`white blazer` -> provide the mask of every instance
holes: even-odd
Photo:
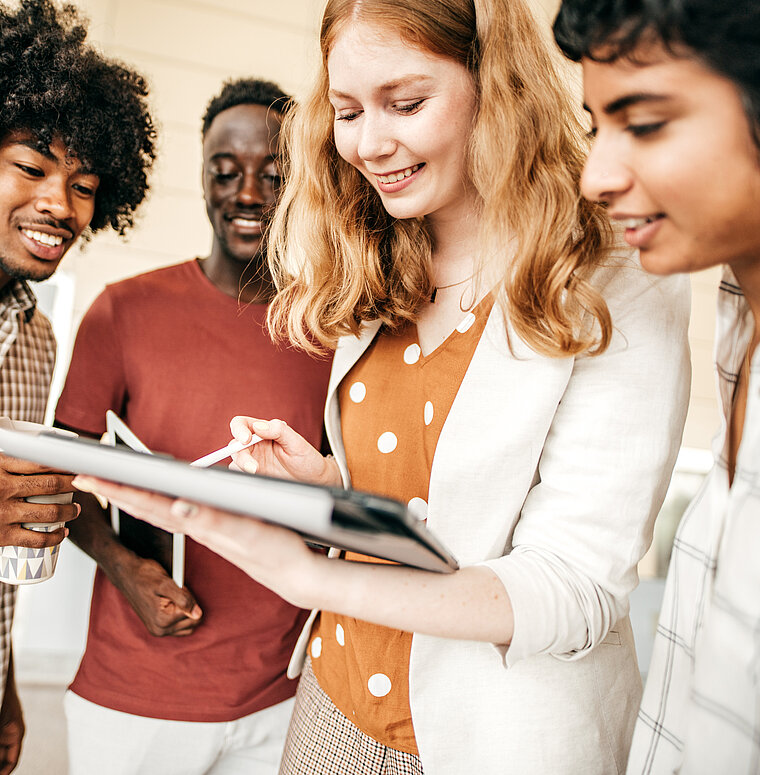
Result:
[[[549,358],[535,354],[511,331],[512,353],[508,347],[502,312],[494,307],[442,430],[432,464],[426,524],[458,558],[460,565],[487,564],[503,582],[514,608],[515,634],[509,647],[414,634],[410,666],[410,703],[417,742],[426,775],[605,775],[623,772],[641,691],[628,610],[628,595],[638,582],[636,566],[651,541],[653,522],[663,499],[679,447],[689,397],[690,363],[687,339],[689,296],[687,277],[656,278],[646,274],[631,258],[618,258],[596,275],[611,312],[615,331],[610,347],[600,356]],[[336,388],[376,335],[379,324],[368,324],[359,337],[342,338],[335,355],[326,408],[326,427],[334,454],[348,483]],[[314,612],[294,653],[290,674],[296,674],[302,665]]]

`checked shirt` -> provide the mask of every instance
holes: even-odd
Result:
[[[0,415],[23,421],[43,422],[55,360],[56,346],[50,323],[42,313],[36,310],[36,300],[29,286],[24,281],[10,280],[0,291]],[[15,599],[16,587],[0,582],[0,699],[4,696],[10,653],[10,634]]]
[[[752,359],[744,429],[732,487],[728,486],[726,436],[735,386],[754,329],[753,316],[731,272],[726,268],[719,292],[716,351],[718,384],[722,413],[722,427],[713,444],[714,466],[682,520],[675,539],[657,631],[650,670],[634,734],[627,773],[638,775],[695,775],[757,775],[760,771],[760,347]]]

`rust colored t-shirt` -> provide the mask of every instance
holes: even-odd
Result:
[[[342,431],[353,488],[401,499],[423,521],[426,517],[430,472],[439,435],[480,338],[493,302],[488,296],[471,312],[463,313],[463,319],[450,336],[435,350],[424,357],[418,344],[416,326],[407,324],[398,334],[382,331],[339,386]],[[385,746],[410,753],[417,753],[409,701],[409,662],[412,634],[324,611],[320,616],[309,647],[315,676],[336,707],[365,733]],[[346,559],[378,563],[384,561],[347,552]]]
[[[243,306],[211,285],[195,260],[142,275],[107,287],[90,308],[80,327],[66,384],[56,410],[56,421],[87,433],[100,435],[105,429],[105,410],[115,410],[150,448],[189,461],[229,442],[229,420],[236,414],[283,418],[316,446],[320,445],[330,361],[317,361],[294,349],[275,347],[262,327],[267,309],[264,305]],[[295,692],[295,682],[286,678],[287,665],[305,615],[207,548],[188,539],[186,546],[186,584],[205,613],[201,624],[190,637],[152,637],[121,593],[98,570],[94,583],[87,646],[71,690],[87,700],[112,709],[141,716],[196,722],[231,721],[286,699]]]

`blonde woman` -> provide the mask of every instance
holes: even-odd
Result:
[[[271,312],[272,327],[302,347],[336,348],[325,419],[334,457],[323,457],[282,421],[235,418],[234,437],[247,441],[253,430],[266,440],[235,458],[243,470],[383,493],[409,503],[460,560],[462,570],[446,576],[348,555],[334,560],[311,552],[301,538],[285,529],[81,477],[76,481],[156,523],[204,542],[291,602],[316,610],[303,640],[308,654],[281,771],[285,773],[607,773],[623,771],[641,688],[628,616],[628,597],[677,453],[688,394],[687,301],[681,280],[646,278],[632,256],[617,255],[602,209],[579,198],[578,183],[583,161],[583,138],[531,15],[518,0],[329,0],[321,29],[323,65],[316,87],[284,127],[288,152],[286,189],[274,224],[270,250],[280,291]]]

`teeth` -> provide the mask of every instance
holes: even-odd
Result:
[[[238,217],[232,219],[232,223],[235,225],[245,227],[261,227],[261,221]]]
[[[52,247],[56,247],[62,244],[63,241],[62,237],[31,230],[23,229],[23,233],[29,238],[42,244]]]
[[[387,175],[377,175],[378,179],[380,182],[385,184],[398,182],[406,177],[408,177],[419,169],[420,165],[417,164],[396,173],[391,173]]]
[[[620,222],[625,229],[634,229],[639,228],[644,225],[651,222],[657,218],[657,216],[649,216],[643,217],[634,218],[634,217],[622,219]]]

